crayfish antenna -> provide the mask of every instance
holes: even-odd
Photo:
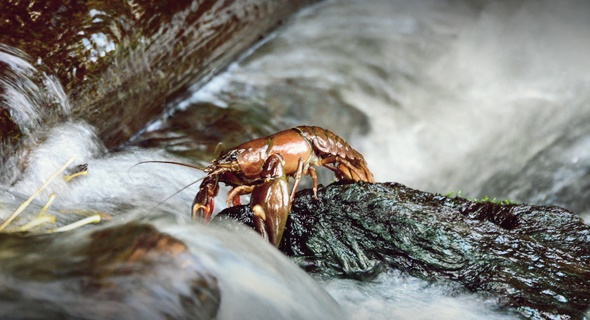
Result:
[[[136,166],[142,164],[151,163],[155,163],[172,164],[191,168],[206,172],[206,167],[200,167],[195,165],[183,163],[172,161],[151,160],[147,161],[142,161],[135,164],[128,169],[128,171],[129,171]]]
[[[214,153],[218,158],[219,156],[224,149],[224,144],[223,142],[219,142],[216,146],[215,151],[214,149]]]
[[[206,177],[202,177],[190,183],[172,194],[159,202],[153,207],[150,210],[150,212],[157,208],[181,192],[192,186],[197,183],[204,179]]]
[[[205,168],[194,165],[183,163],[172,161],[150,160],[147,161],[142,161],[135,164],[128,169],[128,172],[137,165],[149,163],[155,163],[172,164],[186,167],[199,170],[207,173],[207,168]],[[150,212],[157,208],[161,205],[188,188],[199,182],[203,180],[207,176],[204,176],[188,184],[156,204],[150,211]]]

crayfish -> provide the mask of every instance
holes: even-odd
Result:
[[[303,175],[310,175],[312,180],[314,196],[317,200],[317,177],[313,166],[325,166],[334,172],[338,180],[354,182],[359,181],[374,182],[373,174],[369,171],[362,155],[341,138],[330,131],[319,127],[309,126],[300,126],[295,128],[279,132],[269,136],[253,140],[222,152],[218,158],[212,161],[211,165],[204,169],[207,174],[201,184],[192,206],[192,218],[209,222],[214,208],[213,198],[219,193],[218,183],[222,182],[232,187],[227,198],[228,205],[240,205],[240,195],[251,193],[251,208],[256,231],[271,243],[277,247],[280,243],[295,192]],[[295,178],[290,194],[288,176]]]

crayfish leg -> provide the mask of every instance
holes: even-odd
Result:
[[[292,190],[290,197],[290,203],[292,203],[294,199],[296,191],[301,180],[302,175],[304,170],[305,161],[303,158],[299,158],[297,169],[294,175],[293,174],[294,180],[294,182]],[[309,172],[309,167],[308,170]]]
[[[361,168],[359,169],[348,160],[339,156],[333,156],[322,160],[321,165],[326,167],[335,172],[338,180],[353,181],[361,181],[374,182],[373,176],[363,163],[359,163]],[[329,166],[330,163],[333,166]]]
[[[248,194],[251,193],[255,186],[243,185],[239,185],[241,186],[236,186],[232,188],[228,194],[227,198],[227,202],[228,206],[237,206],[241,204],[240,197],[242,195]]]
[[[318,200],[317,191],[318,186],[317,181],[317,177],[315,169],[313,167],[309,167],[308,172],[311,177],[313,185],[312,189],[314,194],[314,199],[317,200]]]

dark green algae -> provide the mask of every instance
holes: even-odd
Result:
[[[396,183],[359,183],[353,184],[333,184],[326,187],[320,186],[317,201],[309,189],[298,192],[292,208],[280,249],[307,271],[322,277],[341,277],[368,280],[390,267],[429,281],[449,281],[458,284],[468,290],[496,297],[500,305],[518,313],[525,318],[548,319],[568,318],[581,319],[590,305],[590,229],[580,217],[562,208],[521,204],[501,204],[489,202],[477,202],[419,191]],[[224,210],[219,216],[235,218],[249,224],[251,214],[247,205]]]

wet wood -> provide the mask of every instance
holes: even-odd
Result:
[[[291,14],[314,1],[310,0],[286,1],[255,0],[233,1],[155,1],[151,0],[135,1],[50,1],[25,1],[11,2],[0,5],[0,42],[21,50],[40,71],[56,75],[69,97],[74,118],[82,119],[95,126],[108,148],[117,148],[178,99],[187,94],[187,90],[197,88],[230,62],[279,25]],[[43,122],[43,127],[64,120],[58,109],[48,112]],[[19,130],[12,128],[4,140],[13,147],[21,137]],[[7,115],[0,114],[2,123],[11,120]]]

